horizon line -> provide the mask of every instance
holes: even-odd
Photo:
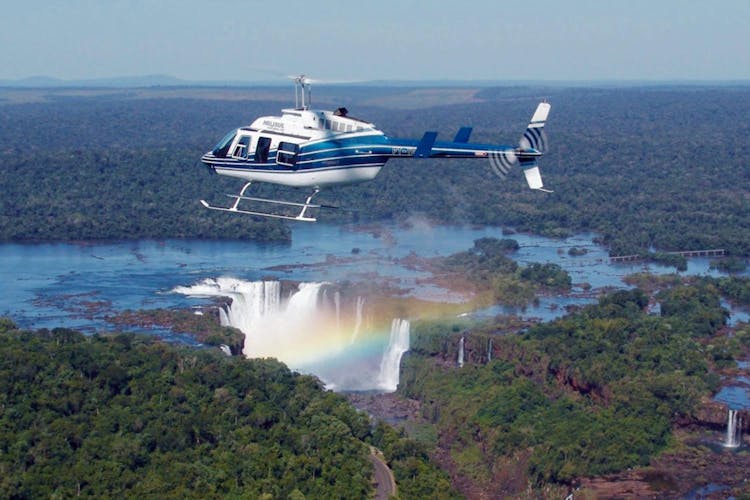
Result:
[[[645,78],[602,78],[580,79],[542,79],[526,78],[504,79],[480,78],[476,79],[466,78],[436,78],[412,79],[392,78],[390,79],[377,79],[344,81],[316,82],[315,87],[376,86],[461,86],[503,86],[512,85],[559,86],[622,85],[626,86],[651,85],[750,85],[750,78],[722,79],[676,78],[653,79]],[[155,87],[241,87],[256,86],[277,87],[293,85],[291,79],[241,79],[213,80],[186,79],[164,74],[144,74],[142,75],[67,79],[43,75],[35,75],[18,78],[0,78],[0,88],[20,88],[111,87],[132,88]]]

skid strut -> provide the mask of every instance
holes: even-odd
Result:
[[[201,204],[208,209],[221,211],[238,213],[263,217],[310,222],[315,222],[317,218],[306,215],[309,208],[337,208],[332,206],[316,204],[311,203],[312,199],[321,191],[317,188],[307,197],[305,203],[294,202],[282,200],[245,196],[246,190],[251,186],[252,182],[248,180],[237,195],[233,195],[227,194],[226,196],[235,199],[231,207],[223,207],[212,205],[204,200],[200,200]],[[262,211],[241,209],[239,204],[243,201],[248,201],[264,203],[272,205],[299,207],[300,211],[296,216]]]

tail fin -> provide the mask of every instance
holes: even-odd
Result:
[[[551,106],[548,102],[541,102],[538,106],[524,134],[520,141],[519,146],[522,149],[534,149],[544,154],[547,149],[547,140],[544,131],[544,126],[548,116]]]
[[[519,158],[521,165],[524,169],[524,173],[528,184],[531,189],[547,192],[551,192],[550,190],[544,189],[539,168],[537,164],[537,159],[547,151],[547,139],[543,129],[551,107],[549,103],[541,102],[532,117],[530,122],[519,143]],[[524,155],[525,152],[533,154]]]

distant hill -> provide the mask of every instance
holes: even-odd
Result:
[[[69,88],[73,87],[102,88],[132,88],[161,86],[176,87],[234,87],[291,85],[291,80],[286,78],[268,79],[228,80],[187,80],[167,75],[149,75],[87,79],[74,79],[68,80],[43,75],[17,79],[0,79],[0,87],[21,88]],[[532,82],[506,82],[483,80],[367,80],[344,82],[319,83],[315,86],[349,86],[422,87],[461,87],[465,86],[478,87],[485,87],[512,84],[527,84]]]
[[[496,79],[460,80],[456,79],[404,80],[393,79],[387,80],[355,80],[344,82],[331,81],[326,84],[324,78],[316,87],[340,86],[353,87],[409,87],[413,88],[458,87],[485,88],[500,86],[537,86],[557,88],[562,87],[626,87],[649,86],[724,86],[749,85],[750,81],[709,81],[687,80],[668,81],[618,80],[581,80],[577,81]],[[0,87],[15,88],[131,88],[156,87],[244,87],[267,86],[291,86],[291,79],[282,77],[261,79],[233,80],[188,80],[169,75],[153,74],[144,75],[86,79],[64,79],[43,75],[39,75],[18,79],[0,79]]]

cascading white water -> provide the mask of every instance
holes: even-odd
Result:
[[[356,300],[355,307],[355,321],[351,341],[352,345],[356,341],[361,327],[362,321],[362,316],[364,305],[364,297],[358,296]]]
[[[219,320],[221,325],[224,326],[229,326],[230,322],[228,317],[227,312],[224,308],[220,308],[219,311]]]
[[[726,437],[724,444],[725,447],[730,448],[738,448],[741,444],[741,434],[742,420],[739,414],[736,410],[729,409],[728,413]]]
[[[231,278],[222,277],[217,279],[206,279],[196,285],[188,287],[177,286],[173,291],[181,294],[200,297],[228,297],[232,298],[232,304],[226,309],[222,308],[219,312],[220,322],[223,326],[234,326],[244,331],[245,328],[252,329],[254,321],[261,316],[274,313],[278,310],[280,301],[280,283],[276,281],[268,281],[248,282]]]
[[[368,329],[365,333],[363,322],[365,299],[357,296],[353,306],[353,317],[344,313],[343,300],[339,292],[326,295],[325,283],[302,283],[286,299],[282,299],[281,283],[276,281],[248,282],[231,278],[206,279],[192,287],[177,287],[172,291],[190,296],[207,297],[231,297],[232,303],[219,311],[221,325],[239,328],[245,335],[243,355],[254,358],[273,357],[285,362],[292,369],[316,375],[326,383],[328,388],[336,390],[395,390],[398,383],[400,360],[409,345],[409,322],[405,320],[393,320],[389,336],[381,329]]]
[[[459,367],[463,367],[464,365],[464,345],[465,341],[464,336],[462,336],[459,341],[457,363]]]
[[[493,340],[491,337],[488,341],[487,360],[488,363],[492,361],[492,356]]]
[[[309,339],[299,333],[310,329],[317,309],[318,293],[323,283],[301,283],[297,292],[292,294],[286,304],[281,303],[281,284],[277,281],[262,281],[250,282],[223,277],[216,279],[207,279],[191,287],[175,287],[174,292],[192,296],[212,296],[231,297],[232,303],[220,311],[220,321],[223,326],[231,326],[240,329],[245,335],[243,354],[249,357],[275,357],[290,364],[294,367],[302,366],[307,362],[305,344]]]
[[[223,282],[221,278],[217,282],[219,289],[216,294],[222,296],[226,296],[227,286],[229,284],[229,295],[233,300],[232,304],[225,310],[222,325],[235,327],[245,332],[255,329],[260,319],[277,313],[280,305],[280,283],[275,281],[249,282],[244,282],[236,280]]]
[[[410,337],[410,323],[408,320],[395,318],[392,323],[389,343],[381,361],[380,372],[378,378],[378,387],[385,391],[391,392],[396,391],[399,381],[400,362],[403,354],[409,349]]]

